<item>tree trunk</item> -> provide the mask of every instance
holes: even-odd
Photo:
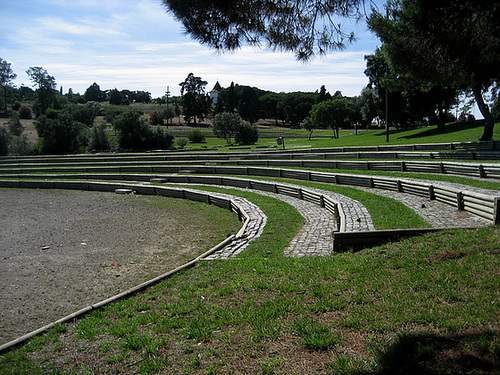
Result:
[[[440,104],[438,104],[437,126],[437,127],[439,131],[443,131],[445,130],[446,120],[447,115],[446,117],[447,112],[446,108],[443,108],[443,107],[440,102]]]
[[[7,95],[6,86],[3,87],[4,91],[4,101],[5,111],[7,111]]]
[[[482,141],[489,141],[493,139],[494,120],[488,107],[485,103],[480,85],[474,84],[472,88],[475,99],[480,111],[483,116],[485,121],[483,133],[478,140]]]

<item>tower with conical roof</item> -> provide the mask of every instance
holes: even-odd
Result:
[[[222,88],[219,82],[217,81],[213,88],[209,93],[211,99],[213,104],[217,104],[218,95]]]

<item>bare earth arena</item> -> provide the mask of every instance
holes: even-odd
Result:
[[[126,196],[109,193],[55,190],[28,190],[0,189],[0,237],[1,241],[0,264],[0,345],[89,305],[100,301],[174,268],[206,250],[208,244],[193,239],[205,236],[197,222],[179,222],[178,216],[159,207],[153,200],[165,198],[145,196]]]

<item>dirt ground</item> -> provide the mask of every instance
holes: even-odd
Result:
[[[186,223],[184,216],[171,211],[167,212],[154,201],[162,197],[130,196],[107,193],[57,190],[32,190],[0,189],[0,345],[84,307],[97,302],[170,270],[208,249],[207,241],[195,240],[204,236],[213,241],[210,234],[193,219]],[[192,202],[181,201],[184,208],[176,208],[187,210]]]

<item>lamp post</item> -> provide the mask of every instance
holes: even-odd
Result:
[[[166,95],[166,111],[168,117],[169,115],[169,99],[170,95],[169,86],[167,86],[167,89],[165,93]],[[169,119],[167,116],[167,127],[168,129],[168,125]]]
[[[387,87],[386,90],[386,101],[385,105],[386,119],[386,143],[389,143],[389,103],[388,105],[389,97],[389,93]],[[389,8],[390,7],[386,6],[386,17],[388,20],[389,16]],[[389,67],[387,64],[386,71],[387,76],[389,73]]]
[[[388,99],[389,101],[388,89],[386,89],[386,99],[385,108],[386,116],[385,120],[386,124],[386,143],[389,143],[389,110]]]

